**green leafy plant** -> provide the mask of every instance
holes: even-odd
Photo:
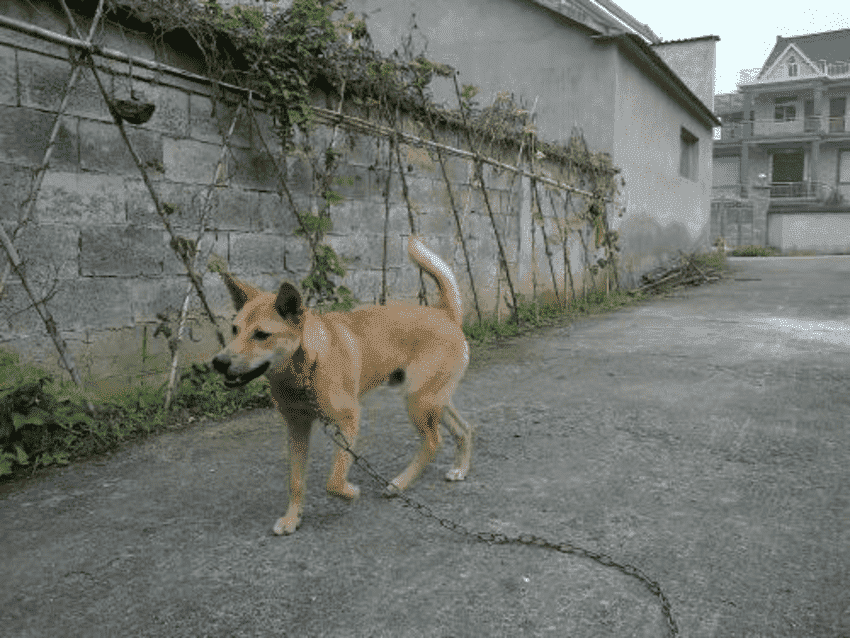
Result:
[[[93,420],[86,410],[86,402],[74,386],[55,382],[52,376],[36,367],[20,364],[18,355],[0,350],[0,443],[0,476],[10,474],[15,466],[30,466],[34,468],[46,465],[68,463],[69,455],[62,449],[75,440],[81,430],[88,426]]]
[[[733,256],[742,257],[759,257],[776,256],[780,254],[780,252],[774,248],[756,245],[747,245],[743,246],[739,246],[733,249],[731,253]]]
[[[56,380],[51,374],[34,366],[21,364],[16,354],[0,350],[0,474],[0,478],[24,471],[33,472],[41,467],[66,464],[73,460],[107,452],[124,442],[160,431],[175,423],[181,423],[201,418],[220,418],[241,409],[272,406],[265,380],[256,380],[244,387],[233,390],[224,387],[220,375],[203,365],[195,365],[182,373],[174,402],[168,415],[163,410],[164,387],[143,385],[128,389],[96,405],[94,415],[88,412],[87,404],[96,395],[88,396],[71,383]]]

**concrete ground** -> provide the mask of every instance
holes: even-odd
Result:
[[[449,444],[409,494],[474,529],[515,534],[527,532],[591,549],[638,567],[662,585],[683,637],[850,637],[850,440],[847,384],[850,361],[850,257],[808,258],[732,259],[732,273],[721,282],[478,351],[455,402],[478,428],[471,476],[457,485],[441,480],[451,455]],[[351,477],[365,489],[352,505],[325,497],[323,486],[332,450],[320,430],[314,433],[306,512],[302,528],[292,537],[273,537],[270,528],[285,508],[287,468],[283,433],[272,411],[259,411],[161,436],[102,459],[59,470],[0,489],[0,635],[9,636],[242,636],[463,637],[492,636],[653,637],[666,635],[657,599],[636,580],[591,561],[535,548],[485,545],[464,539],[379,496],[377,486],[355,468]],[[359,450],[388,475],[398,472],[414,451],[416,441],[394,389],[382,388],[368,398]]]

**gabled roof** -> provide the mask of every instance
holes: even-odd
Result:
[[[827,63],[850,60],[850,29],[837,30],[805,35],[793,36],[786,38],[778,36],[774,47],[763,65],[761,73],[765,73],[785,51],[790,44],[794,44],[809,60],[816,64],[821,60],[826,60]]]
[[[801,62],[807,65],[816,73],[818,72],[818,66],[816,62],[808,57],[796,43],[791,42],[780,52],[775,56],[773,61],[769,66],[767,65],[759,72],[759,77],[765,76],[769,77],[774,68],[784,59],[787,53],[793,53],[799,56]]]

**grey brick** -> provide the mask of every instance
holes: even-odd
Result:
[[[234,273],[247,275],[272,274],[279,276],[290,276],[309,267],[310,259],[309,247],[305,239],[289,236],[243,233],[230,233],[229,266]]]
[[[163,162],[165,170],[165,175],[169,180],[177,182],[208,184],[212,183],[219,156],[219,146],[187,139],[176,139],[169,137],[163,137]]]
[[[71,66],[69,62],[24,50],[18,50],[18,57],[20,92],[20,102],[22,106],[33,107],[53,111],[58,111],[64,91],[71,73]]]
[[[0,104],[10,106],[18,106],[18,87],[17,76],[16,53],[14,48],[0,45]]]
[[[214,106],[211,97],[194,93],[189,96],[189,136],[197,140],[217,144],[221,144],[230,127],[237,107],[235,103],[216,101]],[[251,148],[252,136],[252,124],[249,114],[243,109],[230,140],[230,147]],[[258,143],[257,148],[261,147]]]
[[[337,254],[344,262],[347,269],[381,269],[383,262],[383,235],[362,232],[357,234],[338,235],[334,233],[326,235],[326,242],[333,247]],[[387,265],[397,267],[402,265],[402,259],[406,260],[406,256],[403,257],[397,237],[387,236]]]
[[[291,209],[289,202],[286,198],[282,198],[276,193],[259,191],[257,195],[258,199],[258,231],[272,231],[277,234],[288,235],[294,233],[299,226],[295,213]],[[309,209],[310,205],[309,198],[301,196],[294,199],[297,207]]]
[[[131,310],[134,322],[155,321],[157,314],[169,311],[176,313],[180,311],[189,285],[188,276],[168,276],[153,278],[139,278],[134,280],[131,286]],[[193,287],[192,293],[193,299],[197,295]]]
[[[22,204],[29,192],[32,172],[29,168],[4,163],[0,163],[0,221],[14,222],[18,220]]]
[[[56,279],[70,279],[78,276],[79,230],[73,226],[31,223],[23,227],[14,243],[17,250],[24,262],[28,279],[32,282],[42,282],[48,284]]]
[[[186,272],[181,262],[170,248],[168,234],[163,230],[132,227],[91,227],[82,230],[80,240],[80,271],[83,276],[118,277],[151,276],[167,274],[176,274]]]
[[[175,230],[194,235],[198,230],[200,212],[206,187],[202,185],[190,185],[160,180],[154,183],[158,198],[162,206],[169,205],[174,209],[168,218]],[[128,222],[134,226],[162,229],[163,223],[156,211],[148,189],[141,179],[135,180],[126,179],[124,184]],[[209,223],[213,222],[216,203],[214,191],[211,195],[212,201],[212,211]]]
[[[271,191],[278,190],[278,171],[270,156],[263,151],[257,150],[256,151],[237,148],[230,151],[229,156],[230,163],[229,172],[233,183],[256,189]]]
[[[45,176],[37,203],[35,216],[39,221],[46,222],[97,224],[122,224],[126,221],[125,206],[125,195],[123,181],[120,177],[87,173],[48,172]]]
[[[41,165],[56,115],[21,107],[0,106],[0,161],[35,166]],[[74,170],[78,167],[78,147],[77,118],[62,116],[61,126],[57,135],[50,165],[53,169]]]
[[[214,195],[217,200],[214,217],[211,223],[214,228],[232,230],[258,230],[262,225],[259,210],[259,197],[257,192],[233,187],[219,189]]]
[[[122,278],[84,277],[76,280],[63,282],[56,295],[48,304],[56,320],[60,330],[85,330],[97,328],[113,328],[132,325],[132,279]]]
[[[139,175],[139,171],[116,125],[90,120],[81,120],[79,125],[80,145],[80,164],[82,169],[112,173]],[[151,176],[161,175],[163,168],[163,153],[162,138],[159,133],[135,127],[127,127],[127,136],[137,155]]]

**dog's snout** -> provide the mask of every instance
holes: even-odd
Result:
[[[223,374],[227,372],[230,367],[231,363],[231,359],[228,353],[220,353],[214,357],[212,361],[213,368],[218,372]]]

